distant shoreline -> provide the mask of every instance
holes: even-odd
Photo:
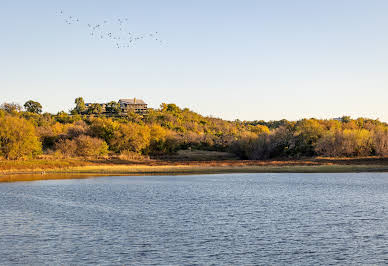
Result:
[[[41,159],[22,161],[1,161],[0,178],[0,182],[7,182],[39,180],[81,178],[97,176],[128,175],[173,175],[238,173],[344,173],[367,172],[388,172],[388,157],[369,157],[367,158],[339,158],[341,159],[320,158],[297,160],[244,161],[236,160],[214,161],[160,161],[154,160],[144,161],[98,160],[70,159],[63,159],[45,160]]]

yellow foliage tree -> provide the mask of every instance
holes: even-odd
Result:
[[[270,131],[268,127],[264,125],[254,125],[256,126],[252,126],[248,129],[251,129],[249,130],[259,135],[264,133],[266,134],[270,133]]]
[[[19,159],[25,157],[31,157],[38,154],[42,153],[42,146],[35,133],[35,129],[32,123],[23,118],[18,117],[14,116],[5,115],[5,116],[0,117],[0,154],[8,159]]]
[[[149,146],[150,142],[150,128],[147,126],[129,122],[124,124],[120,124],[119,128],[114,132],[114,135],[109,144],[112,149],[117,152],[121,152],[125,150],[139,153],[145,150]]]

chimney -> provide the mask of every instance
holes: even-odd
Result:
[[[136,99],[135,97],[133,102],[134,102],[135,105],[136,103]]]

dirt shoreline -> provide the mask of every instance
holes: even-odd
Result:
[[[306,160],[292,160],[248,161],[235,160],[225,161],[159,161],[153,160],[136,162],[132,161],[110,160],[60,160],[47,162],[43,160],[15,162],[0,165],[0,182],[30,181],[35,180],[64,179],[104,176],[133,175],[180,175],[211,174],[234,173],[344,173],[367,172],[388,172],[388,158],[371,158],[339,158],[333,159],[323,158],[318,158]]]

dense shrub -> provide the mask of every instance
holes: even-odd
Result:
[[[77,146],[76,152],[78,156],[98,156],[107,155],[108,153],[108,146],[106,142],[105,141],[98,138],[94,138],[86,135],[81,135],[74,139],[74,140]]]
[[[77,145],[75,141],[74,140],[66,139],[60,139],[59,141],[55,143],[55,151],[66,157],[72,157],[77,155]]]
[[[94,138],[86,135],[81,135],[73,139],[63,139],[59,140],[56,144],[56,150],[63,155],[68,157],[77,156],[84,157],[99,156],[108,155],[108,146],[105,141],[98,138]]]

